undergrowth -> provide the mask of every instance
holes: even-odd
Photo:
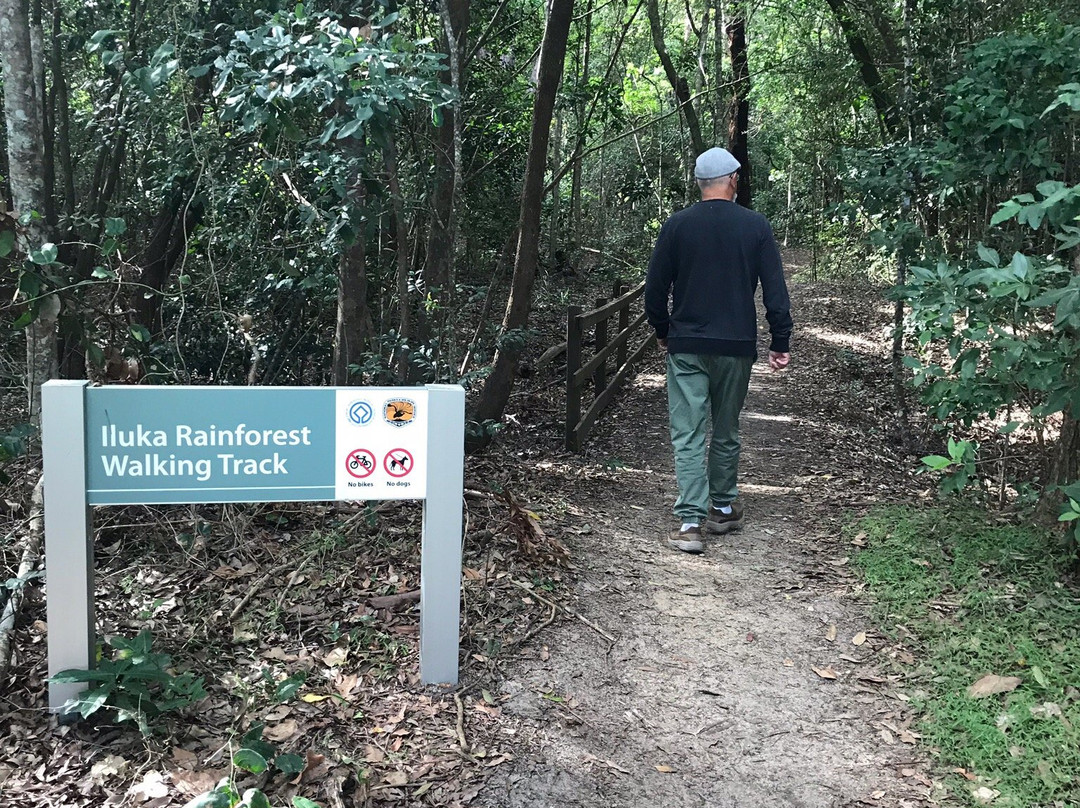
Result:
[[[1079,593],[1064,581],[1066,558],[1054,539],[1043,531],[993,523],[985,514],[969,510],[887,508],[872,513],[854,528],[865,534],[866,549],[856,558],[875,602],[875,617],[885,634],[905,642],[916,655],[916,664],[906,670],[914,708],[922,713],[920,732],[940,764],[944,787],[957,803],[1013,808],[1080,805],[1080,617]],[[1016,690],[975,699],[967,689],[987,673],[1022,680]]]

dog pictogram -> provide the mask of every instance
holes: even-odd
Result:
[[[383,465],[386,472],[392,476],[397,478],[404,477],[413,470],[414,460],[410,452],[406,449],[398,448],[388,452],[384,458]]]

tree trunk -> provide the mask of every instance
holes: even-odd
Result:
[[[749,96],[751,87],[748,60],[745,10],[737,4],[733,7],[727,30],[730,58],[732,67],[733,89],[729,116],[728,149],[741,165],[736,201],[745,208],[752,208],[752,176],[748,143],[749,119]]]
[[[898,127],[897,112],[894,101],[887,89],[865,41],[859,33],[851,11],[843,0],[826,0],[843,33],[849,49],[859,68],[860,75],[870,95],[886,135],[891,136],[896,134]]]
[[[334,346],[332,383],[336,386],[346,386],[350,384],[350,365],[361,364],[368,342],[374,334],[374,326],[368,302],[368,286],[366,274],[365,230],[362,218],[365,193],[361,169],[356,168],[349,191],[351,219],[353,223],[354,241],[345,247],[339,261],[338,282],[337,315]],[[360,154],[352,154],[351,158],[359,162]]]
[[[395,236],[396,289],[398,298],[398,334],[400,342],[396,363],[398,379],[404,384],[409,380],[409,359],[412,336],[412,301],[409,289],[410,265],[409,231],[404,211],[404,205],[398,172],[398,160],[396,142],[392,132],[387,135],[387,142],[384,152],[384,163],[387,174]]]
[[[537,90],[534,99],[531,134],[520,205],[519,236],[511,292],[501,329],[493,370],[486,380],[470,420],[480,423],[501,418],[512,389],[515,370],[523,345],[515,333],[526,327],[531,307],[531,297],[537,269],[545,170],[554,105],[563,67],[574,0],[552,0],[540,53]],[[471,442],[472,448],[478,448],[488,441],[481,438]]]
[[[575,116],[578,129],[575,139],[574,153],[571,157],[573,164],[571,183],[570,215],[571,238],[575,256],[574,261],[576,270],[576,248],[580,245],[583,235],[583,226],[581,214],[582,174],[583,162],[579,152],[584,148],[588,123],[585,113],[584,93],[581,93]],[[590,70],[593,6],[593,0],[588,0],[587,10],[584,22],[585,27],[583,46],[580,59],[580,85],[587,90],[590,80]]]
[[[695,109],[690,99],[689,87],[685,78],[679,75],[664,43],[664,34],[659,15],[658,0],[647,0],[647,10],[654,47],[664,69],[667,78],[674,91],[680,110],[688,128],[694,156],[699,155],[707,149],[702,137],[699,120]]]
[[[191,188],[182,186],[173,190],[165,201],[154,222],[150,240],[147,245],[139,279],[139,285],[132,294],[130,305],[133,311],[133,321],[144,326],[155,336],[162,333],[161,313],[162,295],[176,263],[186,249],[189,237],[201,218],[201,207],[194,205]],[[186,184],[190,179],[179,181]]]
[[[727,108],[726,94],[722,89],[724,84],[723,77],[723,55],[726,49],[726,41],[724,30],[723,0],[714,0],[714,69],[715,92],[713,114],[713,138],[715,143],[721,143],[726,132],[727,120],[726,112]]]
[[[8,172],[15,214],[20,215],[34,211],[43,217],[47,209],[44,177],[42,101],[43,89],[36,86],[31,27],[25,0],[0,0],[0,37],[3,65],[4,106],[7,132]],[[40,418],[41,384],[57,375],[56,326],[61,303],[55,294],[49,294],[31,304],[36,309],[34,322],[26,330],[27,386],[31,423]],[[21,248],[25,253],[50,239],[44,218],[30,220],[20,242]]]
[[[444,28],[445,52],[449,54],[450,83],[457,92],[457,98],[452,106],[442,108],[443,120],[435,135],[433,186],[431,196],[431,213],[423,277],[426,291],[441,290],[440,297],[448,294],[452,281],[452,268],[455,249],[455,202],[461,177],[461,108],[462,68],[470,10],[469,0],[440,0],[440,15]]]

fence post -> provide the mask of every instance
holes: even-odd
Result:
[[[629,328],[629,303],[620,308],[618,322],[618,333],[622,334]],[[628,339],[624,339],[617,351],[616,364],[616,370],[621,369],[626,364],[628,352]],[[621,281],[617,281],[615,285],[615,296],[620,298],[627,290],[627,285]]]
[[[595,324],[595,337],[594,354],[598,354],[607,346],[607,316]],[[594,390],[594,396],[599,397],[603,392],[606,386],[606,372],[607,360],[605,359],[597,368],[593,376]],[[599,308],[610,302],[604,298],[598,298],[595,306]]]
[[[581,391],[574,383],[574,377],[581,365],[582,337],[582,329],[578,318],[581,313],[581,307],[571,306],[567,308],[566,387],[566,425],[565,444],[568,451],[575,452],[579,451],[580,445],[576,429],[581,417]]]

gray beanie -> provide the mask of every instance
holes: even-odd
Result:
[[[695,177],[700,180],[708,180],[728,175],[740,169],[741,165],[730,152],[722,148],[714,147],[701,154],[696,160]]]

